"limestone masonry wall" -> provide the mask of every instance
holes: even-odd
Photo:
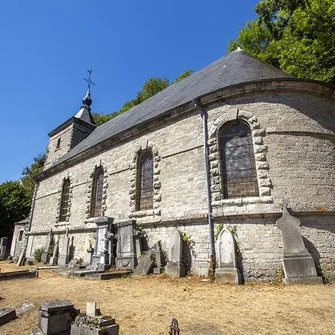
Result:
[[[271,280],[281,265],[282,248],[279,228],[274,225],[281,213],[280,200],[286,198],[294,214],[302,219],[302,233],[315,261],[329,270],[335,270],[335,189],[334,100],[298,92],[275,91],[261,94],[255,93],[207,106],[210,135],[211,182],[213,215],[217,224],[222,222],[226,225],[236,226],[236,238],[241,254],[239,266],[246,280]],[[89,206],[92,179],[90,175],[96,166],[102,165],[107,173],[104,191],[105,206],[104,215],[114,218],[115,222],[131,218],[144,227],[150,246],[161,238],[164,249],[169,247],[168,233],[174,226],[192,238],[191,249],[186,252],[186,260],[190,271],[203,275],[207,274],[209,246],[208,237],[206,184],[204,163],[202,118],[197,110],[173,120],[166,120],[164,125],[158,124],[153,131],[140,134],[131,141],[117,144],[109,149],[41,181],[37,190],[35,208],[32,219],[31,232],[35,234],[31,252],[36,248],[43,246],[42,236],[52,229],[61,236],[69,227],[74,238],[74,256],[84,259],[95,224],[85,223]],[[259,187],[261,193],[259,197],[236,199],[223,199],[221,195],[220,167],[217,163],[218,155],[216,132],[223,122],[237,118],[242,118],[249,123],[252,131]],[[154,150],[155,196],[153,211],[135,212],[134,193],[136,170],[136,154],[146,148]],[[70,215],[67,222],[57,222],[60,197],[63,180],[68,176],[71,180],[72,191]],[[56,140],[56,136],[50,140],[49,151]]]

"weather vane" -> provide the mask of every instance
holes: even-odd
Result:
[[[95,85],[95,84],[91,79],[91,77],[92,69],[88,69],[90,70],[87,70],[88,74],[88,78],[86,79],[87,78],[82,78],[87,82],[88,86],[89,91],[91,86],[91,85]]]

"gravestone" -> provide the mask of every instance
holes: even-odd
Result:
[[[182,265],[182,240],[181,235],[178,229],[174,228],[171,233],[170,236],[170,243],[168,251],[168,257],[169,261],[168,261],[166,266],[165,267],[165,272],[169,275],[176,277],[181,277],[185,276],[185,268],[183,263]]]
[[[165,261],[161,246],[161,241],[159,241],[150,249],[154,256],[155,263],[154,264],[153,273],[158,274],[163,273],[164,271]]]
[[[47,301],[43,303],[39,310],[38,327],[31,330],[31,335],[37,335],[41,334],[46,335],[69,335],[71,330],[71,324],[79,314],[80,310],[74,307],[74,305],[68,300],[55,300],[51,301]]]
[[[62,250],[60,253],[58,261],[58,265],[63,267],[67,266],[67,265],[69,261],[69,229],[67,229],[63,240]]]
[[[6,308],[0,308],[0,326],[13,320],[17,318],[16,313],[14,309]]]
[[[0,259],[5,259],[6,255],[7,246],[8,238],[6,237],[2,237],[0,240]]]
[[[115,319],[108,317],[101,316],[100,310],[96,308],[96,302],[92,303],[87,303],[86,314],[82,313],[77,316],[71,327],[71,335],[101,335],[105,334],[112,335],[119,335],[119,325],[115,323]]]
[[[43,253],[42,253],[41,257],[41,261],[44,265],[45,264],[48,262],[48,252],[51,245],[52,245],[53,237],[52,229],[51,229],[49,234],[48,234],[46,242]]]
[[[220,233],[218,237],[217,243],[219,266],[216,270],[215,275],[215,281],[227,282],[236,284],[240,284],[240,274],[237,268],[236,250],[234,237],[230,231],[224,228]]]
[[[94,250],[88,250],[88,252],[93,251],[90,258],[90,263],[87,267],[87,269],[92,270],[104,270],[114,265],[114,258],[113,247],[114,233],[112,232],[113,226],[112,228],[113,219],[108,217],[100,217],[94,220],[97,226],[95,237],[95,245]]]
[[[138,262],[138,264],[136,268],[135,268],[133,272],[134,276],[146,275],[147,274],[151,273],[153,268],[154,262],[151,251],[149,250],[143,255],[141,257]]]
[[[116,267],[121,268],[134,268],[137,264],[136,252],[135,247],[134,237],[135,221],[129,220],[130,221],[120,222],[117,225],[117,248]]]
[[[301,233],[300,224],[300,220],[294,216],[290,215],[287,209],[287,203],[284,199],[282,202],[283,208],[283,213],[281,218],[276,221],[276,223],[280,229],[283,245],[283,265],[285,277],[282,281],[287,285],[296,283],[303,284],[322,284],[322,278],[317,276],[314,260],[306,249]]]
[[[49,262],[51,266],[57,265],[58,261],[59,247],[59,238],[58,238],[53,250],[53,254],[52,257],[51,257]]]

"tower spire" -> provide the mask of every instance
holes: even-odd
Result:
[[[90,92],[91,85],[95,85],[95,84],[91,79],[92,68],[87,70],[88,74],[88,78],[83,78],[87,83],[88,84],[88,88],[85,96],[82,101],[83,101],[83,105],[90,106],[92,102],[91,95],[91,90]]]

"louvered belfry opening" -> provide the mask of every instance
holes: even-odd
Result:
[[[68,213],[69,213],[69,205],[70,187],[70,179],[68,178],[64,180],[63,185],[62,191],[61,200],[60,212],[59,221],[66,221]]]
[[[153,156],[150,150],[144,150],[140,155],[138,160],[137,171],[137,180],[136,209],[137,211],[142,210],[153,209]]]
[[[249,125],[243,121],[235,121],[226,124],[221,127],[219,131],[220,160],[221,162],[221,174],[223,190],[223,195],[225,199],[241,197],[255,196],[259,195],[253,148],[251,133]]]
[[[95,171],[93,181],[92,190],[91,205],[90,216],[92,217],[96,217],[101,216],[102,205],[103,191],[103,180],[104,174],[102,166],[99,166]]]

